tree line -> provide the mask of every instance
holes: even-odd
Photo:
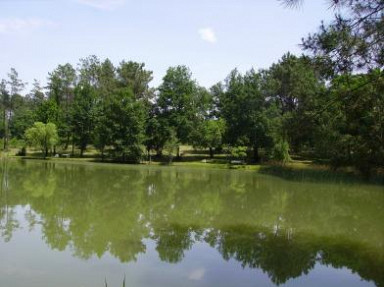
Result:
[[[183,144],[209,149],[211,157],[224,146],[247,156],[249,161],[258,162],[262,158],[284,161],[289,159],[289,153],[310,152],[323,159],[328,160],[335,167],[346,165],[354,166],[367,175],[373,168],[383,167],[384,158],[384,84],[382,67],[384,63],[383,44],[383,1],[355,1],[339,2],[348,10],[347,19],[337,15],[333,23],[320,26],[319,31],[303,39],[302,47],[309,53],[299,56],[287,53],[269,68],[257,71],[253,69],[241,74],[236,68],[221,82],[208,89],[198,84],[187,66],[169,67],[159,87],[155,88],[149,87],[154,74],[141,63],[123,60],[116,66],[108,59],[102,61],[97,56],[90,56],[80,60],[76,68],[69,64],[60,65],[53,71],[49,73],[47,87],[43,88],[35,81],[31,92],[24,96],[20,94],[24,86],[15,69],[11,69],[7,79],[1,80],[0,89],[2,119],[0,135],[3,139],[3,148],[7,149],[10,138],[34,140],[34,133],[25,131],[37,123],[44,130],[43,124],[53,123],[57,129],[57,136],[45,141],[53,150],[58,144],[64,149],[78,147],[82,156],[89,144],[98,149],[102,157],[106,156],[124,161],[139,161],[144,154],[150,155],[152,151],[161,156],[163,149],[180,157],[179,147]],[[35,135],[39,134],[39,128],[35,125]],[[48,153],[48,146],[44,145],[43,152]]]

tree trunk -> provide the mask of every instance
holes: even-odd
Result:
[[[156,156],[158,157],[162,157],[162,149],[163,148],[159,147],[157,148],[156,149]]]
[[[177,146],[177,158],[180,159],[180,146]]]
[[[87,143],[85,142],[81,144],[80,156],[83,157],[84,153],[85,152],[87,147]]]
[[[150,164],[151,162],[151,152],[150,154],[151,149],[150,146],[147,146],[147,150],[148,160]]]
[[[3,144],[3,148],[5,151],[6,145],[6,139],[5,141],[6,135],[6,112],[4,107],[3,118],[3,125],[4,129]]]
[[[104,148],[102,148],[101,151],[101,156],[103,162],[104,160]]]
[[[73,138],[72,139],[72,156],[74,156],[74,152],[75,146]]]
[[[212,147],[209,147],[210,158],[212,158],[210,159],[214,158],[214,151]]]
[[[3,147],[6,152],[8,148],[8,129],[7,116],[6,109],[4,109],[4,138]]]
[[[67,149],[69,145],[70,139],[70,135],[68,132],[66,142],[65,143],[64,150],[68,150]]]
[[[260,161],[259,153],[258,148],[257,144],[256,146],[255,144],[253,148],[254,154],[254,160],[256,163]]]
[[[44,157],[45,160],[48,155],[48,149],[47,136],[45,136],[44,141],[44,146],[43,150],[45,151],[43,151]]]

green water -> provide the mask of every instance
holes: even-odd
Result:
[[[185,169],[164,167],[143,167],[100,165],[59,164],[33,161],[23,162],[2,160],[1,173],[0,210],[0,286],[12,287],[27,286],[84,287],[103,286],[106,278],[109,287],[121,286],[125,275],[128,287],[151,286],[358,286],[384,286],[384,186],[358,183],[288,181],[278,177],[238,171]]]

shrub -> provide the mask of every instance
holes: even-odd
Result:
[[[274,146],[272,152],[272,159],[277,161],[283,164],[285,164],[291,160],[289,153],[289,146],[288,142],[284,140],[279,140]]]
[[[247,156],[247,147],[245,146],[238,146],[230,149],[230,153],[232,157],[232,158],[240,160],[245,160]]]

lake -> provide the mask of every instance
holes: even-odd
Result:
[[[254,172],[230,170],[192,169],[168,167],[69,164],[38,161],[2,161],[0,201],[0,286],[13,287],[37,286],[42,287],[93,287],[98,286],[121,287],[125,276],[127,286],[137,287],[150,286],[329,286],[384,286],[384,186],[339,180],[314,182],[306,179],[287,180],[276,176],[258,174]]]

